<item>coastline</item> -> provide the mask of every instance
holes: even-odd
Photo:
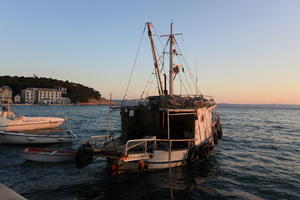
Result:
[[[107,106],[111,105],[113,106],[120,105],[114,102],[110,103],[112,104],[108,103],[78,103],[62,104],[10,104],[10,106]],[[1,104],[4,105],[8,105],[6,104]]]

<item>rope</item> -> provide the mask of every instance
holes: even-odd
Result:
[[[183,72],[184,76],[184,77],[186,80],[188,86],[191,92],[192,94],[193,92],[191,91],[193,91],[188,78],[185,72]]]
[[[143,99],[144,93],[145,95],[146,89],[148,88],[148,84],[149,86],[151,82],[151,86],[152,84],[153,80],[152,82],[153,74],[154,73],[156,72],[153,71],[150,76],[143,91],[142,92],[141,97],[140,95],[140,99]]]
[[[158,37],[159,42],[161,46],[163,49],[162,53],[163,54],[159,55],[158,63],[159,62],[161,66],[160,72],[164,72],[166,75],[166,72],[164,66],[164,56],[166,48],[168,44],[169,40],[167,40],[165,45],[163,47],[162,40],[161,42],[158,32],[159,32],[153,25],[154,34],[155,32],[154,36]],[[152,82],[150,82],[153,77],[153,76],[154,71],[150,76],[148,81],[140,97],[140,99],[142,99],[144,95],[145,95],[145,98],[148,97],[149,94],[151,90],[153,84],[153,80]],[[159,52],[156,46],[155,47],[156,52]],[[146,91],[148,87],[149,84],[150,86],[148,91]],[[158,79],[156,79],[157,83],[158,85]],[[146,93],[147,93],[146,96],[145,93]],[[168,76],[167,79],[168,81]]]
[[[152,89],[153,81],[150,83],[149,89],[146,95],[146,99],[148,97],[151,90]]]
[[[202,94],[196,82],[195,81],[194,77],[193,76],[190,68],[185,59],[183,55],[182,55],[182,59],[185,67],[186,66],[187,67],[189,74],[192,80],[192,82],[196,90],[196,92],[198,95],[202,95]],[[181,49],[180,49],[178,44],[176,40],[175,39],[175,44],[177,49],[178,49],[180,53],[181,55],[182,53]],[[183,39],[182,40],[183,42]]]
[[[144,25],[144,27],[141,38],[140,39],[137,52],[134,60],[133,66],[131,70],[130,76],[125,92],[122,102],[123,103],[125,99],[126,98],[130,83],[132,79],[133,73],[134,70],[136,65],[137,59],[140,49],[144,35],[146,29],[146,25]]]
[[[187,94],[187,95],[190,95],[189,91],[187,90],[187,88],[185,87],[184,83],[181,81],[181,84],[185,90]],[[180,75],[180,78],[182,78],[182,76]],[[181,80],[181,79],[180,79]]]
[[[166,74],[167,74],[164,67],[164,54],[166,51],[167,45],[168,47],[169,39],[167,40],[165,45],[164,46],[159,36],[159,35],[163,35],[162,34],[158,29],[157,30],[155,26],[153,26],[153,29],[155,33],[155,37],[157,35],[159,42],[163,50],[162,53],[163,54],[159,56],[159,61],[162,67],[161,69],[161,73],[162,71]],[[162,61],[160,60],[163,59]],[[167,79],[168,81],[168,76]]]

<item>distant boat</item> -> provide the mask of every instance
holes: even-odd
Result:
[[[70,162],[75,160],[76,151],[68,150],[55,150],[40,148],[26,148],[21,154],[23,158],[24,158],[27,160],[41,162]]]
[[[44,117],[34,117],[16,116],[14,113],[9,111],[6,107],[2,107],[2,111],[0,113],[0,130],[5,131],[24,131],[40,129],[46,129],[55,128],[61,125],[61,124],[66,120],[62,118]]]
[[[5,144],[44,144],[59,143],[63,143],[72,142],[77,136],[71,132],[69,131],[64,134],[30,134],[15,132],[8,132],[0,131],[0,143]]]

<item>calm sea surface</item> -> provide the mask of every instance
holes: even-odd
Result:
[[[84,169],[78,170],[73,163],[63,164],[49,164],[24,161],[20,156],[20,152],[27,146],[0,145],[0,182],[4,184],[31,200],[58,200],[63,199],[67,200],[76,199],[85,200],[108,199],[170,199],[172,190],[175,199],[274,199],[300,200],[300,107],[294,106],[236,106],[227,105],[221,106],[222,120],[224,136],[207,161],[194,163],[187,166],[171,169],[172,179],[172,184],[170,184],[170,175],[168,170],[154,172],[132,173],[115,176],[110,174],[105,160],[98,160]],[[14,112],[30,116],[68,116],[68,122],[66,126],[71,127],[79,137],[78,141],[67,145],[48,145],[43,147],[52,148],[77,149],[83,139],[93,135],[106,133],[107,107],[92,106],[18,106],[13,108]],[[116,135],[120,134],[120,127],[119,112],[113,112],[111,131]]]

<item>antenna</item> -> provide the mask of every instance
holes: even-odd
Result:
[[[109,135],[109,131],[111,123],[111,111],[112,97],[112,93],[110,93],[110,97],[108,110],[107,123],[107,127],[106,134]]]
[[[198,69],[197,63],[198,59],[196,55],[196,88],[197,86],[196,90],[197,90],[198,86],[198,72],[197,67]],[[196,92],[196,93],[197,93],[198,92]]]

